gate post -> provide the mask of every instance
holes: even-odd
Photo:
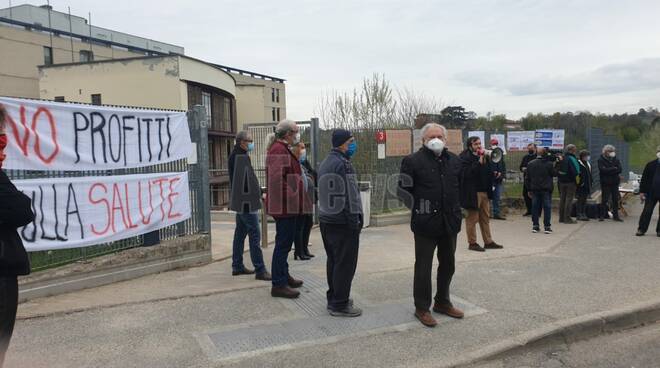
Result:
[[[205,233],[211,235],[211,217],[210,210],[211,202],[210,193],[208,135],[208,127],[209,123],[204,106],[200,105],[195,105],[188,113],[188,118],[191,129],[191,138],[193,142],[197,144],[197,163],[193,166],[199,179],[199,187],[197,188],[198,198],[198,202],[195,209],[198,213],[197,218],[201,225],[200,233]]]
[[[310,142],[312,146],[312,165],[313,169],[318,171],[319,161],[319,146],[320,145],[319,138],[319,118],[310,118]],[[314,211],[313,216],[314,224],[319,224],[319,216],[318,205],[313,205]]]

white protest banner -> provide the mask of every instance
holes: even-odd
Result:
[[[469,131],[468,134],[468,138],[471,137],[476,137],[480,138],[482,144],[482,148],[486,146],[488,142],[485,142],[485,131]]]
[[[188,180],[188,172],[97,177],[83,177],[18,180],[14,182],[18,189],[31,198],[35,221],[18,230],[28,251],[33,251],[74,248],[105,243],[135,236],[163,228],[188,219],[191,215]]]
[[[563,129],[558,130],[548,129],[540,129],[535,131],[535,142],[538,147],[542,147],[552,149],[564,149],[564,141],[565,133]]]
[[[180,112],[133,109],[0,97],[0,102],[8,111],[6,133],[8,138],[7,157],[3,167],[7,169],[28,170],[61,170],[72,171],[116,169],[141,167],[164,163],[186,158],[191,148],[191,142],[186,113]]]
[[[507,135],[507,147],[509,151],[514,152],[526,151],[529,144],[534,144],[535,140],[535,131],[510,131]]]

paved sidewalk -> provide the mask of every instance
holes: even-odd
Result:
[[[312,262],[291,261],[292,275],[302,277],[306,282],[301,299],[294,301],[275,300],[268,295],[270,285],[247,276],[231,277],[231,261],[222,261],[198,268],[170,272],[75,293],[33,301],[19,306],[19,320],[6,367],[60,367],[83,366],[126,367],[304,366],[308,367],[439,366],[500,340],[558,321],[660,297],[660,284],[657,280],[660,240],[656,236],[634,237],[637,217],[628,217],[625,223],[597,222],[575,225],[556,225],[554,235],[532,234],[530,220],[511,215],[511,220],[492,222],[495,240],[505,245],[506,249],[477,253],[468,251],[463,233],[459,239],[458,262],[452,290],[456,302],[469,313],[462,321],[440,317],[440,325],[434,329],[423,328],[412,316],[412,269],[414,258],[411,234],[407,225],[368,229],[363,232],[358,271],[354,286],[355,303],[365,308],[365,315],[353,320],[340,320],[328,317],[323,306],[324,278],[324,258],[317,231],[313,235],[311,252],[318,255]],[[631,213],[639,213],[639,206],[633,206]],[[271,248],[265,251],[269,265]]]

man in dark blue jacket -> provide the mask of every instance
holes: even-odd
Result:
[[[622,172],[622,166],[620,162],[616,157],[616,150],[614,146],[608,144],[603,147],[602,154],[598,160],[598,167],[600,179],[601,191],[601,207],[598,220],[603,222],[608,210],[608,204],[611,199],[611,209],[613,216],[613,220],[619,222],[624,222],[619,216],[619,205],[620,195],[619,190],[620,180],[620,176]]]
[[[332,140],[333,149],[325,160],[321,164],[318,171],[319,180],[318,184],[319,198],[320,227],[327,258],[327,279],[329,288],[327,292],[328,311],[331,315],[341,317],[356,317],[361,315],[362,311],[354,306],[350,298],[350,292],[357,265],[360,233],[363,226],[363,213],[356,173],[349,159],[356,153],[357,145],[351,132],[341,129],[333,131]]]
[[[640,184],[640,195],[645,204],[642,214],[639,221],[637,236],[643,236],[646,232],[648,230],[655,207],[660,201],[660,144],[656,150],[656,159],[646,164]],[[660,214],[658,220],[656,227],[657,236],[660,237]]]

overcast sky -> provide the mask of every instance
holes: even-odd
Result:
[[[55,10],[64,11],[70,6],[73,14],[84,16],[91,12],[94,25],[183,46],[188,56],[287,79],[288,118],[305,120],[314,115],[320,97],[329,90],[345,91],[357,87],[365,76],[381,72],[394,84],[441,100],[446,104],[461,105],[482,115],[490,111],[517,118],[529,112],[582,111],[603,112],[635,112],[641,107],[660,106],[660,0],[545,0],[363,1],[319,1],[205,0],[187,1],[153,0],[51,0]],[[38,6],[45,1],[27,1]]]

